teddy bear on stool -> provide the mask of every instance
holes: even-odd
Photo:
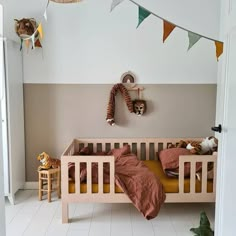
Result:
[[[61,163],[62,162],[58,159],[52,158],[46,153],[44,152],[38,155],[37,160],[41,162],[41,164],[38,168],[38,171],[42,170],[46,170],[52,168],[56,168],[60,167]]]

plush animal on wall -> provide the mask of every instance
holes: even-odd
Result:
[[[180,140],[180,141],[176,146],[172,144],[168,146],[168,148],[175,147],[181,148],[185,148],[189,150],[193,154],[211,154],[216,151],[217,151],[218,141],[215,137],[211,136],[209,137],[207,137],[201,141],[187,140]]]
[[[61,163],[62,162],[58,159],[53,158],[49,157],[50,156],[46,153],[44,152],[40,154],[39,154],[37,158],[37,160],[41,162],[41,164],[38,168],[38,170],[46,170],[52,168],[56,168],[60,167]]]
[[[133,109],[135,114],[139,116],[143,115],[146,111],[146,102],[145,100],[137,99],[133,101]]]
[[[114,127],[115,123],[114,117],[115,113],[115,96],[116,96],[118,92],[120,92],[122,96],[125,101],[129,111],[130,111],[131,114],[133,111],[133,105],[129,94],[128,91],[123,84],[119,83],[115,85],[114,85],[110,93],[109,101],[107,109],[107,114],[106,119],[107,123]]]
[[[192,228],[189,230],[195,234],[195,236],[214,236],[214,231],[211,229],[209,219],[208,221],[208,217],[207,217],[205,212],[201,212],[200,217],[200,226],[197,228]]]
[[[35,33],[34,41],[34,45],[37,47],[42,47],[42,46],[39,39],[39,34],[37,30],[38,25],[35,19],[33,18],[25,18],[18,20],[19,19],[15,19],[15,31],[18,36],[22,39],[24,39],[28,38],[34,34]]]

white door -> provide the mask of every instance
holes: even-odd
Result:
[[[4,186],[3,173],[3,164],[2,145],[2,136],[0,135],[0,210],[0,235],[5,235],[5,206],[4,195],[4,191],[3,184]],[[1,83],[3,80],[2,75],[3,77],[3,40],[2,36],[3,32],[3,23],[2,25],[3,19],[3,9],[1,3],[0,5],[0,79]],[[2,96],[2,86],[0,86],[1,91],[0,92],[0,96]],[[0,104],[0,118],[1,116],[1,102]],[[1,135],[2,130],[0,124],[0,133]]]
[[[220,142],[217,175],[217,185],[216,208],[216,215],[215,230],[217,236],[232,236],[236,235],[235,230],[235,218],[236,206],[235,202],[236,196],[235,178],[236,156],[235,152],[236,140],[236,63],[236,9],[236,5],[234,1],[222,1],[223,5],[222,5],[226,10],[222,20],[223,24],[223,33],[225,35],[224,53],[221,74],[219,79],[217,100],[218,100],[217,118],[218,122],[222,123],[223,130],[219,137]]]

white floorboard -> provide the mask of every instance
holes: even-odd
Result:
[[[199,226],[199,220],[200,212],[205,211],[211,223],[212,228],[214,228],[214,204],[209,203],[181,204],[172,204],[170,203],[163,205],[159,214],[155,219],[148,221],[130,204],[125,203],[121,204],[93,204],[89,203],[83,204],[70,204],[69,213],[73,220],[68,224],[61,224],[61,201],[54,195],[50,204],[46,200],[38,201],[38,192],[34,190],[26,190],[20,191],[16,194],[16,205],[11,205],[6,198],[6,228],[7,236],[85,236],[146,236],[191,236],[190,228]]]

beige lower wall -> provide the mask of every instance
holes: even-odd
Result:
[[[216,98],[216,85],[142,85],[145,89],[142,95],[147,102],[147,111],[145,115],[141,117],[129,113],[127,108],[120,95],[117,96],[116,103],[116,126],[112,127],[107,124],[105,119],[108,100],[110,91],[113,85],[87,85],[47,84],[24,84],[25,117],[26,151],[26,181],[37,181],[37,168],[39,163],[36,159],[37,155],[44,151],[53,156],[59,157],[65,148],[71,141],[74,137],[205,137],[213,134],[209,128],[214,125],[215,118]],[[131,92],[133,98],[138,97],[137,92]]]

